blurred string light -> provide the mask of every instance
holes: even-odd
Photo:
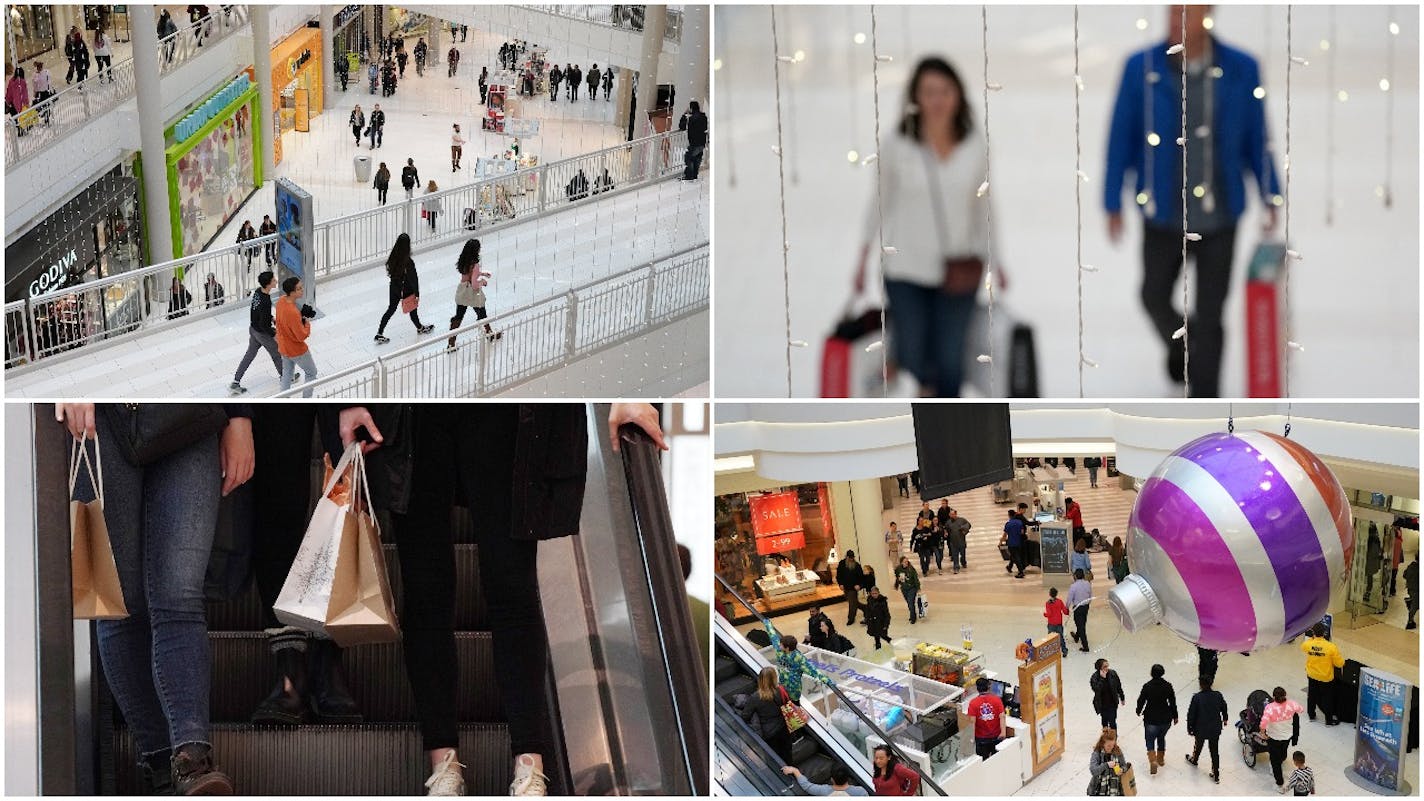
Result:
[[[1088,179],[1082,168],[1081,97],[1085,87],[1081,74],[1080,59],[1079,6],[1075,5],[1073,12],[1074,103],[1075,165],[1076,241],[1078,334],[1079,363],[1078,368],[1079,396],[1084,398],[1084,366],[1097,367],[1097,363],[1086,356],[1084,346],[1083,278],[1088,266],[1083,261],[1082,185]]]
[[[851,165],[855,165],[859,162],[860,156],[856,143],[859,117],[857,92],[859,74],[852,52],[845,62],[849,74],[848,91],[850,106],[850,144],[847,154],[847,160]],[[846,5],[847,29],[853,31],[855,27],[855,6]]]
[[[889,388],[888,365],[888,355],[884,347],[884,340],[888,334],[886,326],[886,310],[888,294],[886,290],[884,263],[887,256],[892,256],[897,252],[893,246],[886,246],[884,239],[883,195],[882,174],[878,154],[882,145],[881,140],[879,98],[879,65],[881,61],[878,51],[877,22],[876,7],[873,3],[870,7],[872,54],[874,138],[876,152],[867,157],[866,163],[874,162],[876,166],[875,192],[877,215],[877,236],[880,253],[876,261],[882,292],[882,301],[880,305],[880,321],[879,338],[867,346],[866,352],[880,351],[881,357],[881,380],[882,394],[888,397]]]
[[[1167,50],[1167,56],[1182,54],[1180,111],[1181,117],[1180,135],[1176,141],[1181,151],[1181,191],[1180,196],[1183,233],[1181,247],[1181,264],[1186,267],[1188,242],[1201,237],[1191,233],[1188,227],[1187,110],[1187,75],[1185,45],[1187,30],[1187,6],[1182,5],[1180,15],[1183,41],[1172,45]],[[1184,396],[1190,399],[1190,358],[1188,326],[1189,322],[1189,271],[1182,269],[1182,294],[1183,326],[1173,334],[1173,339],[1181,339],[1184,355],[1183,370],[1184,378]]]
[[[728,142],[735,142],[732,131],[732,122],[735,118],[732,109],[732,100],[731,81],[726,79],[729,75],[714,82],[714,91],[717,85],[724,87],[722,91],[722,101],[725,107],[725,114],[719,115],[718,127],[723,129]],[[736,175],[734,162],[736,146],[721,149],[726,153],[729,188],[736,189]],[[714,14],[722,17],[717,26],[717,30],[728,30],[724,11],[727,7],[723,5],[714,8]],[[714,69],[718,71],[722,70],[722,60],[718,59],[714,64]]]
[[[989,383],[991,397],[996,397],[996,371],[993,366],[995,346],[993,317],[995,297],[993,247],[994,235],[992,210],[993,202],[990,196],[992,153],[990,131],[990,115],[989,92],[1002,89],[1002,85],[990,82],[987,12],[987,5],[981,5],[981,27],[984,86],[983,90],[985,155],[985,177],[976,194],[981,198],[985,198],[986,236],[985,283],[988,295],[988,307],[987,318],[989,353],[976,356],[977,363],[988,365],[990,378]]]
[[[1379,82],[1380,90],[1386,94],[1385,151],[1385,181],[1376,193],[1382,198],[1385,209],[1392,209],[1392,188],[1394,137],[1394,119],[1395,93],[1392,89],[1394,82],[1396,63],[1396,39],[1400,30],[1399,24],[1391,19],[1388,24],[1387,50],[1387,73]]]
[[[1291,226],[1293,205],[1291,191],[1294,168],[1292,152],[1292,75],[1295,65],[1306,66],[1308,62],[1294,56],[1293,41],[1293,5],[1286,5],[1286,47],[1287,51],[1285,99],[1285,151],[1283,159],[1286,181],[1284,189],[1284,237],[1288,249],[1284,273],[1283,290],[1283,323],[1286,345],[1283,351],[1282,369],[1283,377],[1283,395],[1290,398],[1291,360],[1292,351],[1304,350],[1292,337],[1291,300],[1290,283],[1295,264],[1302,259],[1291,238]]]
[[[777,156],[779,187],[779,197],[782,239],[783,286],[785,302],[784,309],[785,331],[786,385],[788,398],[792,396],[792,371],[791,350],[793,346],[791,335],[791,304],[789,274],[789,239],[786,209],[786,186],[781,97],[781,65],[786,58],[780,54],[780,42],[777,24],[777,5],[769,6],[771,17],[771,29],[773,44],[774,81],[776,105],[777,143],[772,149]]]
[[[1321,39],[1320,48],[1325,54],[1326,76],[1326,90],[1325,151],[1325,223],[1327,227],[1333,226],[1336,201],[1334,188],[1335,180],[1335,129],[1336,107],[1335,96],[1336,88],[1336,63],[1338,55],[1334,45],[1337,40],[1336,10],[1334,6],[1328,6],[1328,15],[1327,38]]]
[[[1145,85],[1143,104],[1144,119],[1148,130],[1146,137],[1147,145],[1154,148],[1160,145],[1161,137],[1156,131],[1151,130],[1154,125],[1153,105],[1154,87],[1160,77],[1151,67],[1152,62],[1151,58],[1144,58]],[[1137,193],[1135,201],[1142,209],[1149,219],[1155,214],[1155,199],[1152,194],[1155,158],[1149,152],[1144,159],[1143,190]],[[1148,19],[1144,16],[1137,19],[1137,30],[1144,31],[1148,29]],[[1156,8],[1150,6],[1147,13],[1151,13]]]

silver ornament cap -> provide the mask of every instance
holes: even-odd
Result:
[[[1133,574],[1126,577],[1108,593],[1109,606],[1127,631],[1134,632],[1148,627],[1160,621],[1163,615],[1163,609],[1150,585],[1143,577]]]

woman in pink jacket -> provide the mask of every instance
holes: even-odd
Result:
[[[14,70],[12,75],[7,83],[5,95],[6,113],[10,115],[18,115],[29,107],[29,90],[25,78],[25,74],[22,67],[17,66]]]

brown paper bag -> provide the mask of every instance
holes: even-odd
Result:
[[[1128,765],[1120,777],[1122,792],[1124,796],[1137,796],[1137,791],[1135,777],[1132,766]]]
[[[381,545],[379,527],[372,514],[364,460],[358,450],[350,471],[350,502],[347,506],[324,629],[334,642],[343,647],[400,640],[400,631]]]
[[[71,456],[70,479],[70,506],[73,619],[120,619],[128,616],[104,515],[102,476],[98,442],[94,443],[97,468],[90,462],[84,440],[75,440]],[[81,465],[86,467],[96,499],[86,503],[72,499]]]

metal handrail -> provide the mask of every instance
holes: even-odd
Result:
[[[923,783],[942,796],[948,796],[947,792],[941,787],[912,760],[906,755],[887,733],[882,730],[874,720],[867,715],[838,687],[831,683],[821,682],[822,686],[829,690],[864,723],[869,727],[870,731],[882,740],[901,762],[915,771]],[[714,577],[733,598],[749,610],[763,626],[776,627],[722,577],[714,573]],[[779,644],[773,641],[772,648],[780,648]]]
[[[646,24],[634,25],[632,13],[628,17],[629,25],[625,27],[616,20],[621,12],[642,9],[645,16],[647,7],[643,5],[548,5],[524,4],[522,8],[620,30],[642,31]],[[680,45],[682,27],[682,12],[675,9],[666,8],[667,22],[664,34],[664,40]]]
[[[27,161],[78,130],[87,122],[117,107],[134,96],[136,89],[135,64],[132,56],[100,72],[96,64],[92,75],[18,114],[4,116],[6,172]],[[232,5],[210,15],[209,20],[192,23],[159,40],[159,76],[168,74],[189,61],[201,51],[196,45],[196,31],[201,26],[206,26],[205,42],[216,43],[247,25],[248,10],[246,5]],[[32,112],[39,121],[27,127],[25,135],[20,136],[19,118]],[[165,50],[171,51],[174,55],[165,61]]]

